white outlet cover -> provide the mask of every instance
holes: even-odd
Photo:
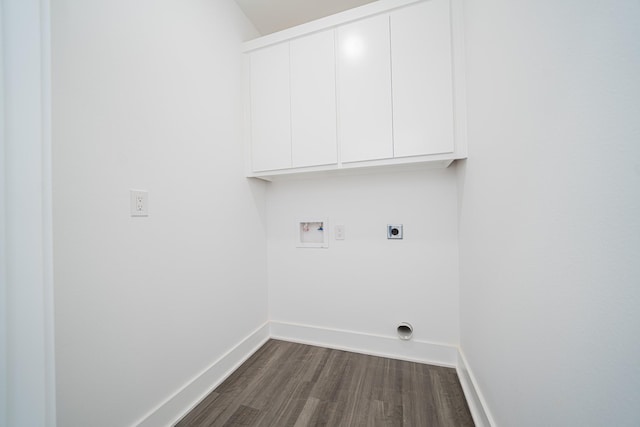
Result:
[[[143,190],[133,190],[133,188],[130,192],[130,213],[132,217],[144,217],[148,216],[148,192]]]

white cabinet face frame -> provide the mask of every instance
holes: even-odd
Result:
[[[291,137],[290,106],[289,43],[285,42],[252,52],[250,56],[251,110],[251,158],[253,171],[265,171],[291,168]]]
[[[292,167],[301,167],[336,164],[338,160],[337,155],[335,73],[335,48],[334,31],[331,29],[293,40],[290,44],[291,131],[292,143]]]

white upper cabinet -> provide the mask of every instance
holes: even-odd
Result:
[[[290,65],[291,115],[292,159],[293,167],[300,167],[337,164],[336,116],[334,30],[328,30],[290,41]]]
[[[392,127],[392,106],[389,19],[389,15],[382,14],[338,27],[337,32],[337,59],[338,139],[340,145],[342,162],[350,162],[389,158],[393,158]]]
[[[394,157],[450,153],[454,151],[453,90],[450,6],[448,0],[429,0],[391,12],[391,46],[392,68]]]
[[[250,58],[250,169],[247,175],[269,179],[292,173],[397,166],[421,163],[425,167],[446,167],[456,159],[467,158],[462,0],[380,0],[354,9],[247,42],[243,45]]]
[[[250,62],[251,100],[251,150],[252,170],[257,172],[291,168],[292,164],[291,159],[290,85],[289,70],[289,43],[281,43],[252,52]]]

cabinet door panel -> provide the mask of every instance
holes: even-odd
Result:
[[[337,31],[338,37],[338,136],[341,148],[341,161],[348,162],[388,158],[393,158],[392,132],[390,47],[388,15],[379,15],[339,27]]]
[[[337,163],[336,120],[335,75],[334,34],[333,29],[294,40],[290,43],[291,63],[291,113],[292,159],[293,167],[298,167],[333,164]]]
[[[395,157],[454,152],[453,96],[450,13],[449,0],[430,0],[392,12],[391,17],[391,43],[393,90],[393,111],[394,153]]]
[[[257,171],[275,170],[291,167],[291,134],[290,111],[289,68],[289,43],[284,43],[251,52],[251,112],[252,170]]]

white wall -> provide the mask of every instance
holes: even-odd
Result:
[[[48,1],[2,0],[0,4],[0,426],[55,426],[55,397],[52,296],[51,160],[50,125],[49,5]]]
[[[243,178],[242,129],[242,72],[241,41],[256,34],[232,0],[218,1],[200,0],[106,1],[60,0],[53,3],[53,97],[54,213],[58,424],[62,426],[128,426],[138,421],[218,359],[267,320],[266,245],[264,222],[264,185]],[[149,218],[129,217],[129,188],[149,190]]]
[[[466,3],[469,160],[460,169],[461,221],[461,346],[498,426],[637,426],[640,422],[640,310],[640,101],[640,4],[636,1],[527,1],[492,0]]]
[[[372,174],[277,182],[270,183],[267,192],[270,320],[395,338],[397,324],[402,321],[413,323],[415,340],[458,346],[458,265],[456,175],[454,169]],[[328,218],[330,225],[329,249],[296,248],[296,220]],[[398,222],[404,225],[404,240],[386,240],[386,225]],[[346,238],[342,241],[333,240],[333,228],[337,223],[345,226]]]

